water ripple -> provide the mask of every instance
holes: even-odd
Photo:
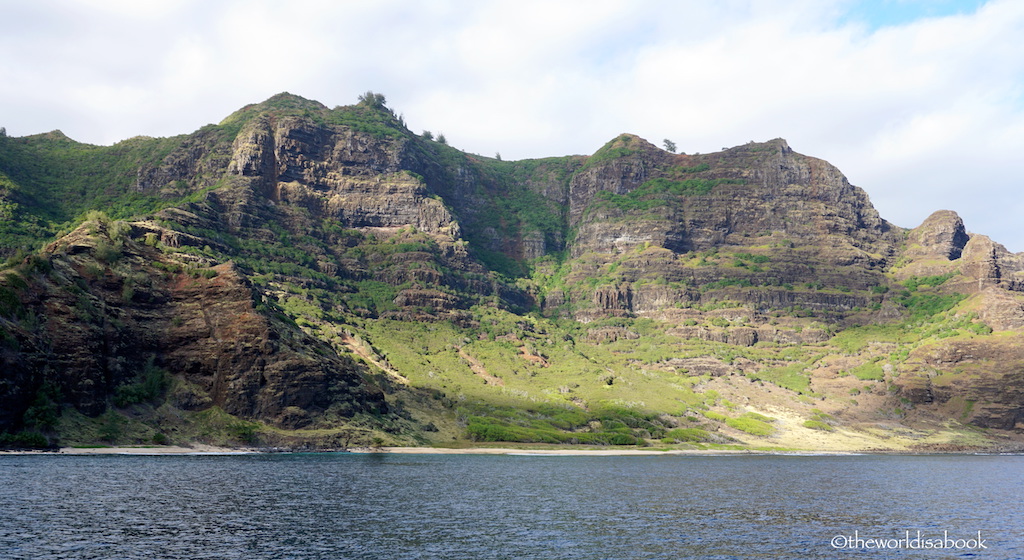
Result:
[[[989,549],[951,551],[897,550],[888,558],[1024,558],[1020,529],[1024,524],[1024,510],[1018,498],[1024,483],[1024,456],[689,457],[548,457],[429,455],[423,456],[322,454],[165,457],[101,456],[0,456],[0,557],[15,559],[241,559],[400,558],[705,559],[876,558],[878,550],[833,550],[829,540],[841,534],[894,538],[908,531],[941,537],[943,530],[962,539],[982,532]]]

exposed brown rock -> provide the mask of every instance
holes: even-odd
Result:
[[[924,406],[920,414],[940,414],[982,427],[1009,430],[1024,428],[1024,346],[1019,335],[972,339],[952,339],[924,346],[915,350],[908,361],[900,367],[900,374],[892,381],[901,395],[915,405]]]
[[[179,394],[181,407],[190,408],[217,406],[239,417],[259,419],[288,428],[301,427],[329,408],[343,416],[387,409],[382,394],[363,380],[358,364],[334,353],[327,345],[256,310],[259,295],[231,262],[211,267],[204,274],[168,273],[153,267],[153,263],[181,266],[167,261],[160,252],[129,239],[112,240],[103,228],[89,222],[48,249],[47,256],[55,273],[37,280],[24,295],[24,305],[46,319],[44,328],[35,333],[17,328],[23,349],[17,359],[5,359],[5,378],[17,377],[27,380],[18,387],[31,392],[46,380],[59,388],[65,400],[84,413],[94,415],[104,411],[116,386],[131,382],[149,362],[195,389]],[[120,255],[115,267],[95,258],[98,245],[120,245]],[[10,390],[0,392],[0,400],[16,397]],[[137,280],[139,271],[145,271],[145,281]],[[52,354],[48,348],[62,349]]]
[[[955,212],[947,210],[939,210],[930,215],[922,224],[910,232],[907,239],[907,247],[903,254],[906,257],[914,259],[925,259],[932,258],[952,261],[960,258],[965,246],[970,239],[964,227],[963,221]]]
[[[1007,331],[1024,329],[1024,295],[1010,292],[992,287],[988,287],[977,294],[976,298],[979,317],[982,322],[996,331]]]
[[[1015,291],[1024,291],[1024,255],[1011,253],[1002,245],[994,242],[986,236],[980,235],[974,235],[964,248],[961,267],[964,275],[975,280],[979,290],[992,286],[998,286]]]

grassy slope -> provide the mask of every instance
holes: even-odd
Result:
[[[603,325],[523,317],[492,309],[477,308],[475,314],[481,326],[463,330],[446,323],[422,324],[382,321],[366,322],[359,330],[377,346],[380,353],[415,386],[431,388],[455,403],[470,438],[478,441],[589,442],[607,432],[610,425],[640,441],[685,448],[728,443],[732,439],[767,447],[823,447],[816,437],[839,427],[846,435],[832,438],[851,448],[880,447],[903,448],[917,440],[877,440],[867,425],[899,418],[898,406],[876,409],[876,401],[884,401],[894,374],[913,348],[952,336],[984,336],[986,329],[967,315],[952,310],[888,327],[851,327],[827,343],[790,346],[760,343],[750,348],[665,335],[667,325],[649,320],[610,320],[605,322],[637,331],[638,339],[599,343],[585,342],[584,332]],[[708,358],[733,368],[724,378],[663,368],[667,359]],[[933,442],[984,440],[974,430],[954,426],[942,433],[923,431],[916,438],[932,433]],[[672,436],[672,430],[692,428],[702,431],[696,442]],[[749,418],[752,411],[766,409],[778,411],[779,418]],[[786,423],[775,426],[774,421],[793,415],[803,424]],[[481,424],[479,417],[491,418],[488,425]],[[820,409],[841,413],[840,419]],[[860,409],[857,397],[870,406]]]
[[[176,202],[163,200],[153,194],[143,194],[133,188],[140,168],[157,164],[182,141],[183,137],[161,138],[136,137],[110,146],[95,146],[76,142],[57,132],[21,138],[0,137],[0,206],[6,209],[5,219],[0,222],[0,250],[7,254],[14,250],[36,248],[44,241],[61,232],[66,232],[90,210],[102,209],[117,219],[147,214]]]

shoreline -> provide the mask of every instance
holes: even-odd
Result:
[[[283,447],[230,447],[196,443],[185,443],[181,445],[89,446],[36,449],[0,450],[0,455],[117,455],[158,456],[207,455],[242,455],[288,453],[319,453],[475,455],[581,456],[688,456],[692,457],[723,456],[845,456],[868,455],[1024,455],[1024,447],[1000,446],[970,448],[896,449],[886,448],[834,449],[801,449],[797,448],[755,449],[689,449],[641,448],[630,446],[611,446],[547,447],[543,445],[525,447],[432,447],[426,446],[356,447],[344,449],[319,449]]]
[[[443,448],[421,447],[385,447],[378,450],[370,448],[362,448],[349,450],[354,453],[409,454],[441,454],[464,455],[520,455],[543,456],[649,456],[692,455],[696,456],[711,455],[726,455],[749,454],[755,453],[744,450],[656,450],[634,449],[551,449],[489,448]]]
[[[1022,454],[1018,452],[1005,452],[980,450],[951,452],[931,451],[853,450],[800,450],[774,451],[734,449],[676,449],[672,450],[595,448],[573,449],[514,448],[504,447],[443,448],[435,447],[409,447],[353,448],[345,450],[327,450],[232,448],[195,444],[191,446],[122,446],[100,447],[64,447],[54,450],[0,450],[0,455],[102,455],[165,456],[236,455],[288,453],[326,453],[438,455],[498,455],[521,456],[632,456],[636,457],[665,456],[699,457],[718,456],[846,456],[869,455],[930,455],[937,454],[966,455],[989,454]]]
[[[51,450],[6,450],[0,451],[0,456],[5,454],[14,455],[136,455],[140,456],[175,455],[232,455],[255,454],[261,453],[261,451],[253,449],[227,448],[201,444],[196,444],[190,447],[180,446],[120,446],[98,447],[63,447]]]

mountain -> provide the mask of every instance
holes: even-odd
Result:
[[[797,449],[948,450],[1019,447],[1024,426],[1024,257],[968,230],[953,211],[938,211],[912,231],[882,220],[866,195],[827,162],[796,153],[781,138],[705,154],[671,154],[634,135],[621,134],[590,155],[507,161],[465,153],[427,134],[413,134],[377,93],[366,92],[355,106],[332,107],[283,93],[188,135],[160,139],[138,137],[107,147],[80,144],[56,132],[20,138],[0,137],[0,251],[8,260],[0,272],[0,436],[9,445],[170,442],[326,448],[387,444],[436,445],[495,442]]]

